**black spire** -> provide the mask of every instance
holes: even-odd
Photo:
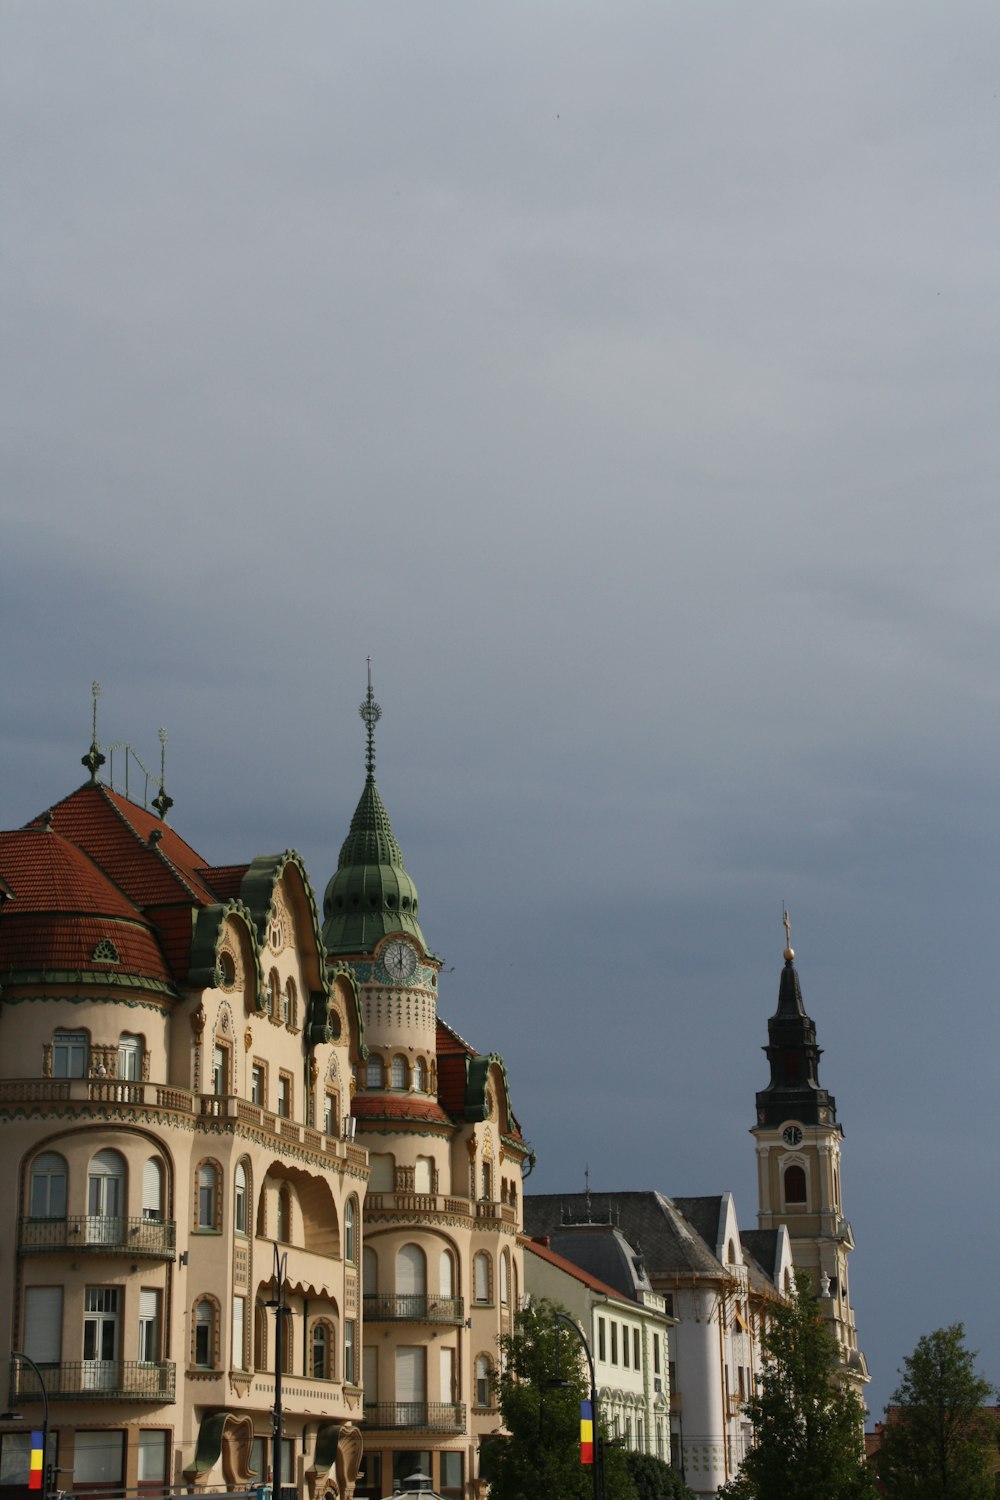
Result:
[[[769,1043],[764,1049],[770,1065],[771,1077],[768,1086],[756,1095],[757,1125],[776,1125],[790,1118],[809,1124],[832,1124],[836,1122],[836,1100],[818,1083],[818,1061],[822,1050],[817,1046],[815,1024],[805,1012],[798,975],[794,965],[794,951],[789,945],[784,952],[785,963],[780,978],[777,1010],[768,1020]]]

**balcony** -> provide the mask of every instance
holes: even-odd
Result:
[[[394,1215],[412,1215],[433,1223],[439,1217],[453,1219],[457,1217],[472,1221],[505,1224],[516,1229],[518,1218],[516,1208],[510,1205],[434,1193],[414,1193],[406,1191],[368,1191],[365,1202],[366,1214],[388,1213]]]
[[[442,1295],[408,1294],[366,1294],[363,1299],[365,1323],[382,1322],[441,1323],[460,1325],[465,1322],[464,1299]]]
[[[389,1402],[364,1405],[366,1429],[379,1432],[400,1431],[454,1435],[465,1433],[466,1409],[464,1403]]]
[[[155,1403],[173,1402],[175,1391],[175,1366],[172,1362],[154,1363],[100,1360],[38,1365],[50,1400],[126,1400]],[[33,1371],[16,1359],[10,1366],[10,1397],[25,1401],[41,1398],[38,1381]]]
[[[69,1251],[75,1254],[127,1255],[138,1258],[174,1259],[176,1244],[175,1222],[141,1217],[75,1216],[63,1219],[21,1218],[19,1228],[19,1250],[22,1255],[34,1255]]]

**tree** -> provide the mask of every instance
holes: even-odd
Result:
[[[913,1353],[904,1359],[900,1384],[890,1399],[879,1457],[879,1475],[891,1500],[989,1500],[995,1493],[991,1464],[996,1436],[981,1410],[993,1393],[991,1385],[974,1371],[975,1353],[964,1347],[964,1326],[959,1323],[921,1337]]]
[[[583,1350],[568,1329],[560,1328],[555,1314],[562,1310],[543,1298],[518,1314],[514,1333],[501,1339],[501,1371],[494,1381],[507,1435],[491,1439],[481,1448],[481,1473],[490,1483],[490,1500],[536,1500],[543,1495],[563,1500],[592,1500],[593,1486],[591,1469],[580,1462],[580,1401],[589,1394],[589,1379],[584,1377]],[[625,1465],[625,1455],[613,1448],[605,1449],[605,1500],[638,1500]]]
[[[874,1500],[875,1494],[863,1451],[864,1409],[860,1399],[843,1379],[838,1347],[813,1297],[807,1274],[798,1272],[793,1302],[775,1307],[762,1340],[763,1370],[757,1394],[744,1405],[753,1426],[754,1444],[735,1479],[719,1493],[728,1500]]]
[[[626,1466],[635,1488],[638,1500],[696,1500],[693,1494],[676,1471],[660,1459],[651,1454],[627,1452],[625,1456]]]

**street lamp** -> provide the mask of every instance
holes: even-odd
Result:
[[[581,1342],[586,1356],[590,1377],[590,1399],[593,1435],[593,1450],[592,1475],[594,1500],[603,1500],[603,1462],[602,1445],[598,1430],[598,1404],[595,1367],[590,1345],[580,1326],[565,1313],[555,1312],[556,1321],[569,1327]]]
[[[264,1306],[275,1311],[275,1384],[273,1414],[272,1492],[273,1500],[282,1500],[282,1430],[283,1424],[282,1401],[282,1378],[284,1347],[284,1318],[291,1310],[285,1301],[287,1253],[279,1255],[278,1243],[275,1243],[273,1277],[275,1285],[275,1294]]]
[[[20,1351],[11,1351],[11,1361],[22,1361],[29,1366],[34,1373],[39,1386],[43,1407],[42,1438],[42,1500],[48,1500],[51,1490],[51,1474],[48,1454],[49,1404],[47,1392],[41,1370],[31,1357]],[[0,1415],[0,1420],[15,1421],[23,1419],[12,1408]]]

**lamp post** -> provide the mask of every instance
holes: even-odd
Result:
[[[602,1445],[598,1430],[598,1407],[595,1366],[589,1343],[580,1326],[565,1313],[556,1312],[555,1316],[558,1323],[564,1324],[570,1328],[581,1342],[586,1356],[590,1378],[590,1399],[593,1430],[593,1451],[592,1474],[594,1500],[603,1500],[604,1489],[603,1480],[603,1462]]]
[[[264,1305],[275,1311],[275,1383],[273,1413],[272,1496],[274,1500],[281,1500],[282,1478],[282,1430],[283,1424],[282,1401],[282,1378],[284,1343],[284,1316],[291,1312],[285,1300],[287,1253],[279,1255],[278,1246],[275,1242],[273,1276],[275,1284],[275,1295]]]
[[[12,1361],[21,1361],[28,1365],[34,1373],[39,1386],[43,1407],[42,1436],[42,1500],[47,1500],[51,1492],[51,1471],[48,1455],[49,1405],[47,1391],[41,1370],[31,1357],[20,1351],[12,1351],[11,1356]],[[0,1419],[19,1420],[19,1415],[12,1409],[0,1415]],[[10,1400],[10,1390],[8,1394]]]

